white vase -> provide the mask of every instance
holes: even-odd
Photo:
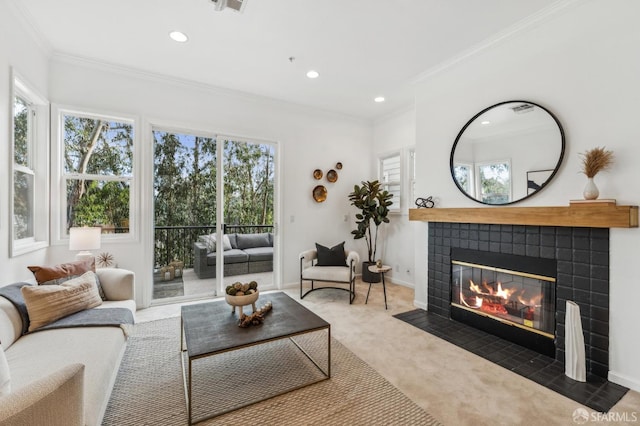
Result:
[[[585,200],[593,200],[597,199],[599,195],[599,191],[597,187],[594,182],[594,178],[593,177],[589,177],[586,185],[583,191],[583,195]]]
[[[582,382],[586,382],[586,367],[584,339],[581,321],[579,305],[572,301],[566,301],[565,332],[565,374],[571,379]]]

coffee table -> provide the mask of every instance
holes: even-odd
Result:
[[[282,292],[261,294],[257,304],[261,306],[268,301],[272,301],[273,309],[267,313],[263,324],[246,328],[242,328],[237,325],[239,317],[230,312],[229,305],[223,300],[185,306],[181,307],[181,359],[189,424],[218,416],[230,411],[330,378],[331,374],[330,324]],[[259,399],[244,402],[230,409],[224,409],[206,417],[193,420],[193,402],[192,386],[195,360],[210,357],[256,345],[260,345],[288,338],[321,373],[320,378]],[[327,340],[327,356],[326,365],[324,369],[311,356],[293,337],[326,330]],[[255,368],[261,368],[258,364]]]

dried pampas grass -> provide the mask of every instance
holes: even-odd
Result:
[[[582,158],[582,171],[587,177],[592,178],[598,173],[609,168],[613,162],[613,151],[608,151],[603,147],[598,147],[581,154]]]

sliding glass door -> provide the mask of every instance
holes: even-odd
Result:
[[[257,281],[261,288],[273,288],[274,214],[275,145],[191,132],[154,128],[154,268],[153,299],[193,298],[223,296],[225,287],[231,283]]]

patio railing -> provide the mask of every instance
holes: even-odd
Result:
[[[154,260],[156,265],[165,265],[175,259],[185,262],[185,268],[192,268],[194,262],[193,243],[197,241],[198,237],[216,232],[216,224],[211,225],[193,226],[156,226],[154,238]],[[272,232],[274,226],[270,225],[231,225],[223,224],[223,231],[225,234],[232,233],[243,233],[241,234],[255,233]]]

